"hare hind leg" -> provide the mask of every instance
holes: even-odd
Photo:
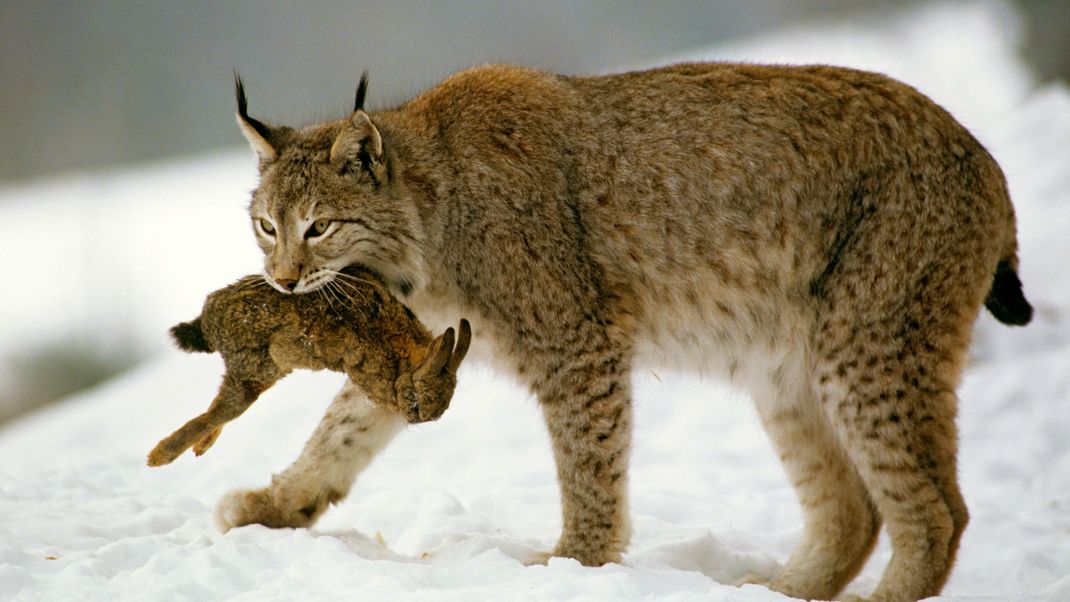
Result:
[[[173,433],[158,443],[148,456],[148,466],[159,466],[173,462],[177,457],[193,446],[197,456],[202,455],[215,441],[220,435],[223,425],[239,416],[256,401],[261,392],[269,388],[274,381],[264,383],[250,380],[240,380],[228,374],[207,411],[190,420]]]

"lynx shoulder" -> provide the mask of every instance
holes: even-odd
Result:
[[[1025,324],[1032,313],[1019,282],[1015,218],[1002,172],[980,143],[942,108],[911,87],[878,74],[825,66],[794,67],[724,64],[689,64],[597,77],[566,77],[513,66],[485,66],[461,72],[397,108],[366,112],[367,79],[361,79],[352,116],[297,129],[267,124],[249,116],[244,91],[238,84],[239,124],[260,160],[260,182],[249,209],[270,284],[300,294],[322,287],[332,272],[357,263],[375,271],[427,321],[471,317],[476,338],[538,395],[551,437],[562,492],[563,532],[554,553],[595,565],[619,560],[629,538],[626,495],[631,413],[630,373],[635,366],[656,363],[721,372],[747,388],[799,494],[807,525],[801,543],[769,586],[792,596],[827,599],[837,594],[865,563],[883,523],[895,552],[873,599],[912,600],[938,594],[950,571],[968,515],[956,477],[956,393],[974,321],[983,303],[1003,323]],[[326,454],[311,443],[294,471]],[[359,464],[335,464],[329,470],[353,476]],[[286,484],[273,493],[287,499]]]

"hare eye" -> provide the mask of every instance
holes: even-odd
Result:
[[[269,235],[273,236],[275,233],[275,228],[270,222],[265,219],[260,219],[258,223],[263,232]]]
[[[319,219],[314,221],[305,234],[305,239],[322,236],[332,224],[331,220],[325,219]]]

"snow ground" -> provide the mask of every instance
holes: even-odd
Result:
[[[0,600],[278,600],[311,599],[424,600],[784,600],[762,586],[728,586],[747,573],[772,573],[802,533],[795,498],[745,398],[713,382],[678,374],[640,374],[636,384],[636,442],[632,466],[633,542],[623,564],[591,569],[562,558],[531,568],[517,560],[552,546],[561,523],[549,445],[535,403],[506,377],[466,365],[452,407],[440,421],[406,430],[360,478],[350,498],[329,512],[313,530],[272,530],[253,526],[219,534],[210,521],[215,501],[230,488],[263,485],[295,457],[341,381],[334,374],[296,374],[272,389],[199,460],[186,455],[166,468],[145,468],[143,455],[161,438],[207,405],[222,373],[219,359],[166,350],[165,328],[196,313],[205,293],[259,267],[243,208],[254,177],[252,159],[245,152],[0,189],[0,236],[15,276],[34,280],[35,295],[0,299],[1,351],[93,323],[100,338],[127,333],[158,355],[137,370],[15,423],[0,434]],[[790,30],[688,57],[844,64],[885,71],[922,89],[950,109],[990,148],[1008,174],[1019,215],[1023,280],[1038,317],[1027,329],[1007,329],[985,316],[979,320],[973,362],[961,390],[961,481],[972,515],[955,570],[941,600],[1070,600],[1070,269],[1070,96],[1065,85],[1038,86],[1016,56],[1014,15],[1003,4],[943,3],[877,22]],[[874,586],[890,554],[885,540],[849,591],[864,594]],[[46,252],[36,240],[44,228],[58,234]],[[39,285],[33,274],[55,275]]]

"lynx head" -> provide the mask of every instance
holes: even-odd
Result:
[[[269,125],[249,116],[243,84],[236,74],[237,122],[259,160],[260,183],[253,193],[249,211],[257,241],[265,255],[264,279],[283,293],[308,293],[330,283],[343,268],[358,263],[380,274],[394,290],[406,295],[414,288],[422,285],[426,278],[423,258],[419,245],[422,235],[416,209],[406,193],[389,140],[363,108],[367,87],[366,72],[358,85],[354,110],[349,118],[317,124],[300,129]]]

